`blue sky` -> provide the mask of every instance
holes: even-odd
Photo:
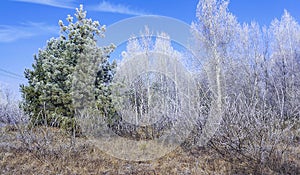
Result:
[[[59,31],[58,24],[59,19],[65,20],[68,14],[73,15],[76,7],[79,7],[79,4],[83,4],[88,13],[88,17],[108,26],[121,20],[135,16],[151,14],[172,17],[183,21],[189,24],[195,19],[195,12],[198,0],[104,0],[12,0],[1,0],[0,5],[0,54],[0,83],[5,85],[17,93],[19,83],[26,83],[26,79],[22,78],[24,69],[30,68],[33,61],[33,54],[37,53],[39,48],[43,48],[47,40],[58,35]],[[237,16],[238,22],[250,22],[254,20],[263,25],[269,25],[273,18],[280,18],[283,13],[284,9],[288,10],[297,21],[300,21],[300,0],[230,0],[229,10]]]

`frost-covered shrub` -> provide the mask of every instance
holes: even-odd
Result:
[[[2,86],[0,84],[0,127],[7,125],[13,125],[22,123],[27,122],[27,118],[19,107],[19,101],[14,98],[14,93],[7,88],[8,87]]]

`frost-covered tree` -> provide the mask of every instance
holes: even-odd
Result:
[[[224,94],[225,85],[224,80],[226,68],[225,66],[232,58],[231,51],[236,35],[238,24],[234,15],[231,14],[228,9],[228,1],[208,0],[200,0],[197,6],[196,15],[197,21],[193,22],[191,26],[192,32],[194,36],[195,41],[193,50],[198,59],[203,65],[203,69],[209,85],[211,93],[212,104],[213,106],[210,111],[210,116],[215,119],[209,120],[213,122],[206,123],[207,137],[211,137],[213,133],[214,129],[219,123],[219,117],[222,117],[222,113]]]
[[[98,21],[94,21],[86,17],[86,12],[81,4],[80,9],[76,9],[75,18],[75,22],[72,16],[68,15],[67,20],[68,24],[66,26],[60,19],[59,23],[60,29],[60,36],[57,38],[53,38],[48,41],[45,48],[39,50],[38,54],[34,56],[34,62],[32,65],[33,70],[25,69],[25,76],[28,80],[28,85],[21,85],[21,90],[23,98],[23,110],[30,116],[31,120],[35,124],[39,124],[43,122],[50,124],[59,125],[60,121],[59,116],[63,118],[73,118],[75,114],[85,108],[102,108],[108,102],[102,99],[105,99],[107,89],[114,73],[113,69],[115,65],[109,63],[108,58],[114,47],[113,45],[101,47],[97,46],[97,41],[100,37],[104,37],[105,27],[100,25]]]
[[[184,90],[188,89],[188,84],[183,82],[187,82],[185,69],[184,71],[182,61],[183,54],[172,47],[170,36],[164,32],[153,35],[147,27],[142,31],[140,37],[133,36],[128,40],[126,50],[122,52],[122,59],[117,70],[116,79],[120,79],[120,82],[124,84],[119,92],[124,92],[118,102],[122,107],[119,111],[122,120],[115,124],[113,127],[118,134],[127,135],[131,133],[131,137],[147,139],[151,139],[159,137],[163,130],[169,128],[173,121],[179,120],[179,103],[183,103],[184,99],[180,99],[177,85],[184,84]],[[117,129],[121,127],[121,131]]]
[[[175,82],[179,81],[176,76],[177,74],[184,73],[184,70],[180,70],[180,65],[176,65],[180,62],[183,55],[172,47],[170,37],[165,33],[160,33],[155,36],[151,35],[147,27],[144,32],[140,38],[134,37],[130,38],[127,45],[127,51],[123,53],[123,60],[125,64],[128,62],[134,62],[136,65],[129,65],[131,70],[136,70],[130,66],[135,66],[143,68],[143,71],[139,71],[139,75],[135,75],[136,71],[128,71],[123,73],[131,77],[135,77],[133,83],[137,86],[132,88],[138,91],[144,91],[143,94],[134,94],[133,101],[137,113],[146,115],[146,112],[152,111],[157,114],[148,114],[153,117],[159,113],[163,116],[166,111],[162,111],[159,107],[165,106],[166,110],[166,102],[163,97],[168,94],[163,93],[173,93],[172,96],[176,99],[176,87],[171,87]],[[148,109],[146,111],[138,111],[142,108]],[[172,88],[173,92],[170,92]]]
[[[271,61],[271,69],[272,73],[270,79],[274,97],[272,102],[274,107],[278,112],[282,118],[292,118],[299,115],[297,109],[299,109],[300,101],[300,93],[299,89],[300,85],[299,83],[300,81],[299,76],[300,78],[300,46],[299,48],[300,40],[300,26],[290,14],[285,10],[284,13],[280,20],[276,19],[272,21],[270,29],[271,41],[270,46],[272,50]]]
[[[222,109],[209,117],[215,118],[214,114],[221,116],[222,120],[217,130],[207,145],[217,151],[222,158],[232,163],[238,172],[257,174],[277,173],[282,174],[294,173],[295,169],[291,168],[296,163],[288,161],[296,157],[293,144],[298,139],[300,122],[299,104],[299,27],[295,20],[286,12],[280,20],[274,20],[269,28],[261,28],[256,22],[240,25],[232,14],[227,9],[228,1],[218,0],[200,0],[196,11],[197,21],[191,25],[195,41],[193,50],[203,65],[203,71],[199,80],[199,85],[208,84],[212,93],[207,93],[208,98],[214,99],[213,103],[208,104],[211,109]]]

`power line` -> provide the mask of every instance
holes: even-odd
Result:
[[[0,68],[0,73],[2,72],[4,72],[1,74],[0,75],[12,78],[22,80],[26,79],[24,77],[16,73],[14,73],[10,71]],[[5,73],[6,74],[2,74],[4,73]]]
[[[15,79],[20,80],[24,80],[24,79],[10,75],[6,74],[4,74],[0,72],[0,76],[2,76]]]
[[[16,73],[14,73],[10,71],[0,68],[0,71],[13,75],[18,77],[25,78],[23,76]]]

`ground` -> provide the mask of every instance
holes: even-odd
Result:
[[[221,159],[218,155],[207,148],[192,147],[186,148],[183,146],[177,148],[168,154],[160,158],[150,161],[127,161],[116,158],[102,151],[96,146],[92,144],[84,137],[80,137],[75,139],[71,139],[70,135],[63,131],[57,128],[43,127],[38,127],[30,131],[12,126],[1,127],[0,156],[0,174],[103,174],[110,175],[125,174],[123,175],[131,174],[148,175],[161,174],[165,175],[170,174],[193,174],[197,175],[206,174],[232,174],[233,168],[231,164]],[[239,171],[234,174],[246,174],[246,172]],[[300,157],[300,152],[298,156]]]

